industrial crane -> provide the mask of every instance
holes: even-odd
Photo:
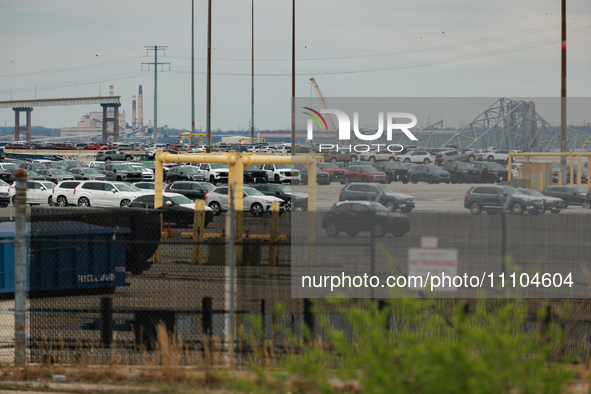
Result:
[[[310,78],[310,81],[317,95],[320,102],[322,108],[324,109],[328,109],[327,105],[321,92],[314,78]],[[334,135],[337,136],[337,129],[330,114],[327,115],[329,126]]]

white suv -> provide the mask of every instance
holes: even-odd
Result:
[[[228,166],[224,164],[216,164],[202,163],[198,166],[200,170],[205,173],[205,180],[211,183],[216,184],[221,182],[226,184],[228,181],[229,173]]]
[[[301,176],[299,170],[293,169],[291,165],[285,164],[280,165],[278,164],[268,164],[266,165],[262,165],[261,169],[266,171],[268,176],[267,178],[269,182],[281,183],[283,182],[290,181],[295,184],[301,183]]]
[[[206,152],[206,145],[199,145],[189,151],[192,153],[201,153]]]
[[[26,203],[31,205],[38,204],[44,204],[46,203],[52,205],[52,191],[55,185],[54,183],[49,181],[33,180],[27,180],[27,188],[26,195],[27,199]],[[13,205],[15,205],[16,183],[13,183],[7,190],[11,201]]]
[[[430,164],[432,160],[431,161],[431,156],[428,152],[424,151],[410,151],[405,154],[397,155],[397,159],[402,162],[407,163],[417,163]]]
[[[253,188],[249,187],[243,187],[243,211],[248,211],[252,213],[252,215],[258,217],[264,215],[265,212],[271,212],[273,201],[278,201],[280,205],[280,212],[284,212],[284,200],[277,197],[268,196]],[[206,205],[210,207],[214,212],[214,215],[218,215],[228,210],[228,186],[223,186],[210,191],[205,195]]]
[[[364,161],[396,161],[397,159],[396,153],[390,152],[386,149],[381,149],[378,151],[377,149],[373,149],[366,152],[360,153],[359,160]]]
[[[127,207],[131,201],[140,196],[147,194],[154,194],[138,188],[128,183],[121,182],[91,181],[85,181],[80,183],[75,189],[73,193],[76,205],[88,207]]]
[[[52,190],[52,201],[54,205],[61,207],[66,207],[70,205],[75,205],[77,202],[75,194],[75,188],[83,181],[72,180],[70,181],[63,181],[58,183]]]

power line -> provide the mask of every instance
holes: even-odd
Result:
[[[124,79],[128,79],[146,75],[142,70],[124,73],[110,75],[88,79],[86,79],[75,81],[70,81],[53,84],[45,85],[41,85],[37,84],[36,87],[37,90],[47,90],[64,88],[87,85]],[[23,88],[11,89],[15,92],[30,92],[34,90],[34,87],[27,87]],[[9,90],[0,90],[0,94],[9,93]]]
[[[504,48],[484,51],[458,56],[389,66],[351,70],[297,73],[298,76],[321,75],[334,75],[377,72],[400,69],[423,67],[435,65],[439,65],[490,57],[528,50],[534,48],[558,43],[560,40],[553,38],[546,38],[519,44]],[[118,80],[135,78],[144,75],[144,70],[114,74],[101,77],[97,77],[46,85],[37,85],[37,90],[46,90],[80,86]],[[575,38],[587,35],[591,29],[591,26],[586,26],[569,33],[569,42]],[[256,76],[263,77],[270,77],[291,76],[291,73],[257,73]],[[235,76],[251,76],[251,73],[214,73],[214,75]],[[34,87],[29,87],[12,89],[13,92],[30,92],[34,90]],[[8,94],[11,90],[0,90],[0,94]],[[66,69],[49,70],[46,72],[58,72]],[[185,74],[187,71],[172,71],[170,72]],[[126,63],[137,58],[120,61]],[[197,72],[197,74],[205,75],[205,72]],[[108,65],[111,63],[103,63],[102,65]],[[35,74],[27,73],[31,75]]]
[[[316,72],[297,73],[298,76],[319,75],[329,75],[350,74],[375,72],[435,65],[445,64],[477,59],[517,52],[560,42],[561,41],[554,38],[548,38],[541,40],[533,41],[512,46],[504,49],[490,50],[470,54],[447,58],[430,60],[419,62],[388,66],[353,70]],[[591,25],[570,35],[570,39],[588,34],[591,29]],[[267,76],[271,77],[284,76],[289,76],[292,74],[284,73],[257,73],[256,76]],[[217,73],[214,75],[237,76],[245,76],[251,74],[241,73]],[[172,71],[176,73],[187,73],[184,71]]]
[[[298,59],[299,62],[308,61],[318,61],[335,60],[358,59],[377,57],[382,57],[438,51],[501,41],[552,30],[560,27],[561,22],[556,22],[537,28],[533,28],[517,32],[509,33],[492,37],[452,44],[416,49],[389,52],[361,55],[315,58],[302,58]],[[90,64],[56,69],[10,74],[0,75],[0,78],[7,78],[39,75],[83,70],[137,62],[139,60],[143,59],[143,57],[135,57],[96,64]],[[577,24],[587,22],[590,18],[589,14],[569,19],[569,28]],[[291,61],[291,58],[286,58],[270,59],[260,58],[255,60],[258,62],[278,62]],[[216,58],[216,61],[231,61],[240,62],[251,61],[251,58]],[[189,59],[185,57],[171,57],[174,59]],[[195,59],[204,60],[206,58],[198,57]]]
[[[492,43],[496,42],[534,34],[539,34],[540,32],[553,30],[561,26],[559,21],[542,27],[529,29],[497,36],[451,44],[444,45],[425,48],[398,51],[370,54],[332,57],[314,58],[299,58],[298,62],[307,61],[345,60],[352,59],[394,56],[407,54],[422,53],[452,49],[468,46],[479,45],[487,43]],[[569,23],[569,28],[580,23],[587,23],[591,18],[587,15],[574,18]],[[256,62],[284,62],[291,61],[291,58],[282,58],[272,59],[258,58]],[[216,61],[226,61],[245,62],[251,60],[246,58],[216,58]],[[176,57],[179,59],[188,59],[185,57]],[[203,60],[206,58],[199,58],[198,59]]]
[[[135,62],[139,60],[143,59],[143,57],[138,57],[136,58],[125,59],[114,61],[91,65],[86,65],[76,66],[64,68],[23,73],[12,74],[0,75],[0,78],[14,77],[31,76],[45,74],[65,72],[82,70],[110,66]]]

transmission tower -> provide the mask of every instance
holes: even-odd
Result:
[[[159,46],[153,45],[155,46],[145,46],[147,52],[154,51],[154,62],[152,63],[143,62],[142,66],[145,64],[149,66],[152,65],[154,66],[154,128],[153,126],[154,131],[153,142],[156,143],[158,142],[157,111],[157,75],[158,65],[168,65],[170,70],[170,62],[162,63],[164,62],[158,63],[157,58],[158,52],[159,50],[164,52],[167,46]]]

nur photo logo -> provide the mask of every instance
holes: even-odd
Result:
[[[320,112],[308,107],[302,107],[312,112],[302,112],[313,119],[308,119],[307,128],[307,139],[313,140],[313,120],[315,120],[322,130],[324,125],[324,129],[328,130],[327,122],[322,114],[332,114],[336,116],[338,121],[338,140],[351,140],[351,122],[349,117],[345,112],[335,109],[321,109]],[[386,138],[388,141],[392,140],[393,131],[398,130],[402,131],[409,139],[414,141],[419,140],[408,130],[417,125],[417,120],[416,116],[410,113],[396,112],[388,112],[385,117],[386,119]],[[378,112],[378,128],[375,134],[370,135],[361,133],[359,129],[359,112],[353,112],[353,131],[358,140],[369,141],[379,140],[382,136],[384,131],[384,112]],[[409,123],[394,123],[402,118],[410,119]]]

